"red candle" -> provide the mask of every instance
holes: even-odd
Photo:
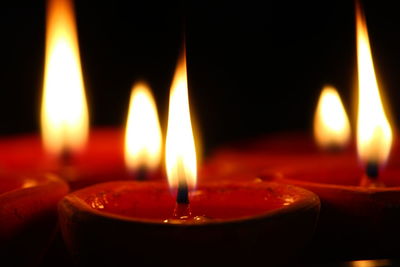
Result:
[[[60,179],[52,175],[26,175],[22,176],[2,174],[0,178],[0,251],[2,262],[12,263],[19,266],[38,263],[49,244],[56,231],[57,214],[56,210],[57,204],[62,197],[67,194],[69,189],[67,184]]]
[[[271,183],[240,183],[222,182],[196,185],[197,175],[197,165],[196,152],[190,117],[188,96],[185,52],[179,61],[171,89],[165,155],[167,175],[171,191],[165,183],[112,182],[96,185],[82,189],[64,198],[59,207],[63,236],[75,259],[82,264],[98,263],[109,265],[123,265],[133,260],[140,265],[186,265],[194,266],[256,263],[265,260],[264,251],[268,251],[270,255],[266,261],[274,265],[280,264],[293,255],[305,244],[312,234],[319,208],[319,198],[312,193],[299,188]]]
[[[396,243],[400,236],[398,228],[400,221],[400,170],[397,164],[390,163],[381,173],[379,179],[386,185],[382,187],[359,186],[366,172],[354,158],[343,158],[330,161],[314,160],[306,164],[287,166],[275,171],[268,170],[259,176],[264,180],[272,180],[295,185],[305,188],[317,194],[321,198],[322,206],[314,246],[320,251],[319,256],[335,258],[339,256],[344,259],[366,257],[392,257],[397,255]],[[335,250],[337,254],[333,255],[331,250]]]
[[[3,152],[0,156],[0,165],[2,169],[6,171],[35,172],[51,171],[63,175],[70,184],[72,188],[77,188],[97,182],[106,181],[112,177],[118,177],[121,179],[135,178],[125,168],[123,153],[123,133],[120,129],[105,128],[103,129],[96,129],[91,131],[86,148],[80,153],[75,156],[68,165],[63,165],[59,162],[57,157],[50,156],[43,147],[40,136],[32,135],[16,136],[0,140],[0,148]]]
[[[307,163],[315,158],[328,161],[333,160],[339,157],[356,157],[355,153],[351,153],[351,149],[345,149],[332,153],[329,151],[323,151],[316,145],[314,140],[306,133],[294,132],[296,133],[285,133],[273,134],[249,140],[245,140],[231,144],[226,145],[215,150],[213,154],[207,160],[203,169],[199,175],[205,179],[216,176],[222,179],[253,179],[261,172],[267,169],[278,170],[280,166],[285,166],[304,162]]]
[[[90,131],[87,143],[84,150],[74,156],[68,164],[62,164],[57,157],[49,155],[43,146],[41,139],[38,135],[23,135],[0,139],[0,150],[4,152],[0,154],[0,166],[4,171],[37,172],[47,171],[56,173],[62,176],[70,184],[72,189],[81,188],[95,183],[108,181],[117,179],[122,180],[134,180],[138,177],[136,170],[130,170],[125,166],[124,153],[124,134],[121,129],[113,128],[97,128]],[[157,167],[154,171],[149,169],[147,179],[159,179],[161,170]]]
[[[307,134],[298,132],[284,133],[278,133],[249,140],[245,140],[231,144],[217,150],[208,162],[204,171],[206,177],[208,171],[221,177],[225,177],[252,178],[261,171],[268,168],[274,170],[279,169],[279,166],[285,166],[293,164],[301,165],[302,162],[307,163],[315,160],[320,161],[330,161],[343,157],[354,157],[353,148],[350,143],[350,126],[347,114],[337,91],[333,86],[325,86],[322,91],[319,99],[314,118],[314,140]]]
[[[96,129],[89,131],[89,117],[82,77],[73,6],[71,0],[53,0],[48,2],[44,87],[42,99],[41,118],[42,137],[31,135],[16,137],[0,141],[0,147],[4,153],[0,157],[0,166],[8,170],[49,171],[55,172],[68,181],[72,189],[80,188],[95,183],[116,179],[134,179],[143,178],[152,179],[160,176],[159,164],[161,152],[161,134],[156,107],[153,98],[147,85],[143,83],[137,83],[133,88],[125,134],[120,129]]]
[[[342,153],[321,154],[306,148],[309,142],[297,137],[291,151],[279,160],[285,159],[286,163],[278,164],[275,168],[266,166],[260,177],[265,180],[272,180],[299,185],[316,193],[321,197],[322,207],[317,234],[314,246],[320,256],[335,258],[339,256],[345,258],[376,257],[391,257],[397,255],[396,243],[400,236],[398,228],[400,221],[400,197],[399,147],[395,146],[388,161],[393,134],[383,107],[374,71],[365,20],[359,6],[357,6],[357,40],[359,93],[357,131],[357,144],[358,156],[352,150]],[[282,139],[277,138],[269,141],[280,143]],[[277,150],[272,150],[267,153],[271,156]],[[330,115],[334,116],[337,112],[330,110]]]
[[[92,264],[99,263],[111,265],[125,264],[132,262],[141,265],[177,265],[184,263],[194,266],[240,264],[268,263],[274,266],[284,263],[298,253],[311,237],[320,205],[318,198],[310,192],[296,187],[267,183],[254,184],[248,183],[223,183],[200,185],[190,196],[191,217],[184,219],[176,219],[173,215],[176,203],[167,186],[162,183],[110,182],[92,186],[72,193],[61,202],[59,209],[61,226],[66,243],[77,261],[83,264]]]
[[[230,144],[216,150],[211,158],[209,159],[203,172],[205,177],[213,177],[207,174],[211,172],[214,176],[244,179],[254,179],[254,176],[268,169],[272,171],[279,170],[281,166],[299,165],[317,161],[330,162],[344,158],[348,158],[352,159],[356,157],[352,144],[349,145],[350,131],[350,125],[344,107],[336,90],[331,86],[326,86],[321,93],[315,114],[314,123],[314,140],[309,134],[298,132],[277,133]]]
[[[161,135],[155,103],[146,84],[142,83],[136,84],[132,93],[125,141],[122,131],[114,130],[99,130],[89,131],[89,114],[82,73],[73,4],[72,0],[50,0],[47,7],[46,46],[45,66],[41,113],[42,144],[38,137],[18,138],[12,141],[16,146],[8,145],[7,150],[16,155],[20,151],[30,150],[22,156],[6,158],[3,164],[9,164],[11,169],[21,165],[29,169],[50,170],[58,173],[71,184],[73,189],[118,177],[118,179],[132,179],[146,176],[159,176],[158,161],[157,156],[161,155]]]

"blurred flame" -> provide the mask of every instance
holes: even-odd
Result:
[[[357,44],[358,80],[359,85],[358,98],[357,144],[359,156],[364,163],[384,163],[387,159],[389,155],[392,143],[392,131],[384,110],[379,91],[374,69],[366,23],[364,15],[359,4],[357,5],[356,12]]]
[[[184,51],[178,63],[171,88],[169,102],[168,126],[166,140],[166,168],[168,180],[171,188],[177,188],[180,182],[186,182],[188,186],[193,188],[195,186],[197,177],[197,168],[195,144],[194,139],[191,121],[188,94],[186,63],[186,55]]]
[[[159,166],[161,157],[161,149],[162,143],[161,130],[155,102],[150,90],[146,83],[137,83],[133,88],[131,95],[125,137],[125,161],[127,166],[130,171],[136,171],[143,167],[147,169],[153,170]]]
[[[68,0],[49,0],[47,10],[47,16],[46,49],[44,83],[41,112],[41,125],[43,138],[45,147],[48,151],[59,155],[64,152],[75,152],[83,148],[87,140],[89,119],[82,75],[76,27],[74,16],[73,3]]]
[[[350,136],[350,124],[346,112],[339,95],[335,88],[330,86],[325,86],[320,95],[314,118],[314,135],[318,145],[323,148],[333,148],[331,147],[339,148],[343,147],[349,142]]]

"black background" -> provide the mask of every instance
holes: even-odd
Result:
[[[310,130],[313,112],[321,87],[328,83],[337,86],[350,112],[356,71],[355,57],[354,10],[353,1],[159,1],[87,1],[77,0],[76,10],[82,62],[86,88],[89,99],[92,126],[122,126],[125,120],[131,86],[136,79],[145,79],[152,86],[164,126],[165,121],[169,88],[182,41],[183,31],[186,34],[189,86],[192,107],[196,112],[204,143],[208,150],[225,142],[277,131]],[[0,6],[0,102],[0,134],[5,135],[29,132],[38,132],[40,98],[43,76],[45,21],[45,1],[7,1]],[[400,74],[400,17],[394,1],[365,1],[364,5],[367,18],[372,48],[379,81],[388,96],[395,120],[400,111],[396,104],[399,98]]]

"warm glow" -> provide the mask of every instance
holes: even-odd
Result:
[[[388,266],[392,266],[393,262],[389,261],[391,260],[381,259],[383,260],[362,260],[349,262],[349,267],[371,267]]]
[[[384,110],[379,91],[374,69],[366,23],[364,15],[361,10],[360,6],[357,6],[356,16],[357,38],[357,52],[358,74],[358,110],[357,133],[357,144],[359,156],[364,163],[384,163],[387,159],[389,155],[392,143],[392,131]]]
[[[169,105],[168,124],[166,140],[166,167],[169,183],[172,188],[177,188],[178,184],[183,181],[186,181],[189,187],[193,188],[196,185],[197,171],[196,152],[190,114],[188,95],[187,75],[186,66],[186,56],[184,52],[178,63],[171,88],[170,93]]]
[[[128,117],[127,121],[125,137],[125,161],[127,166],[130,171],[136,171],[142,168],[153,170],[159,166],[160,162],[162,141],[160,124],[159,122],[156,105],[154,99],[148,86],[144,83],[138,83],[133,88],[130,100]]]
[[[350,136],[350,124],[346,112],[339,95],[335,88],[329,86],[325,86],[322,91],[318,103],[314,118],[314,136],[316,141],[319,146],[326,149],[335,148],[342,148],[349,142]]]
[[[88,134],[88,113],[83,81],[76,28],[72,1],[66,0],[49,0],[47,9],[45,70],[44,83],[41,112],[41,125],[44,144],[47,150],[52,153],[59,155],[66,152],[75,152],[83,148],[86,142]]]

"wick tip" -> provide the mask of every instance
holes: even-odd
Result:
[[[379,172],[379,167],[377,163],[375,162],[369,162],[366,166],[366,174],[368,177],[369,178],[374,179],[378,178]]]
[[[148,175],[147,171],[145,167],[141,166],[136,172],[136,180],[140,181],[144,181],[147,180],[147,175]]]
[[[186,182],[184,183],[180,183],[178,187],[177,193],[177,197],[176,200],[177,204],[189,204],[189,190]]]

